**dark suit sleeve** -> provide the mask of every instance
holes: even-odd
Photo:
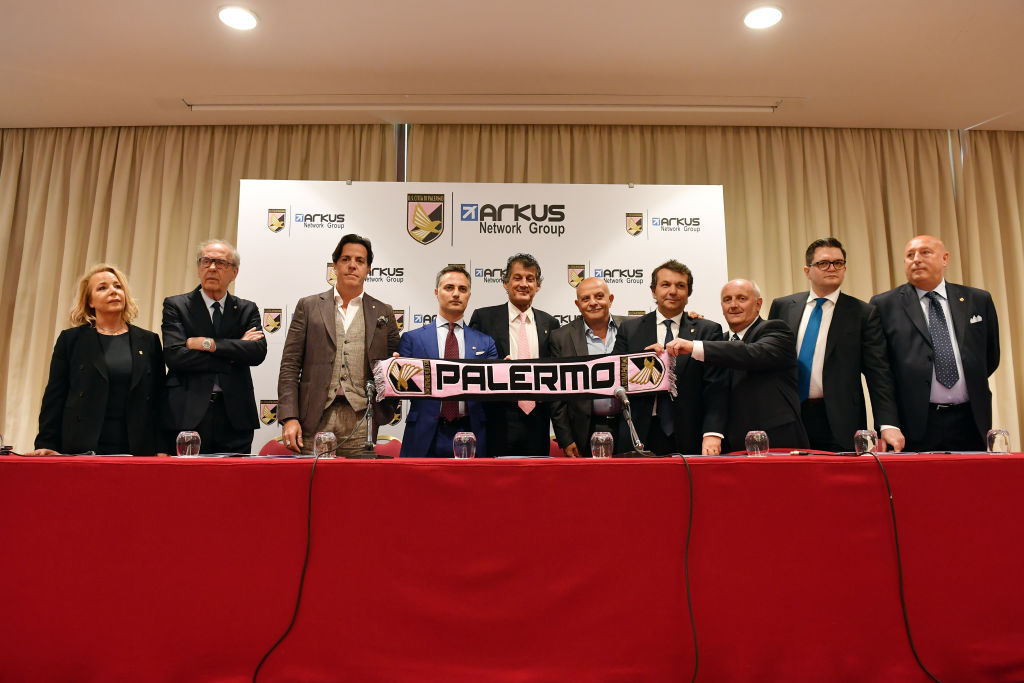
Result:
[[[986,366],[988,375],[991,376],[998,367],[1000,360],[1000,350],[998,321],[996,312],[993,301],[990,294],[986,292],[985,313],[988,328],[987,333]]]
[[[705,362],[720,367],[758,372],[776,370],[782,367],[795,366],[796,362],[795,342],[793,334],[786,323],[774,320],[761,322],[762,331],[755,340],[742,343],[731,341],[703,341]]]
[[[861,355],[861,368],[866,380],[870,397],[874,421],[877,426],[886,425],[899,426],[899,417],[895,399],[895,389],[888,359],[888,352],[879,314],[875,306],[867,304],[868,310],[863,320]]]
[[[488,331],[484,329],[479,313],[479,309],[476,309],[472,315],[469,322],[469,327],[485,333]]]
[[[166,404],[166,370],[160,338],[156,333],[149,332],[152,336],[152,347],[149,354],[152,381],[151,416],[151,424],[156,444],[156,451],[164,453],[174,453],[174,444],[170,439],[171,434],[166,430],[161,429],[162,419],[161,411]]]
[[[728,423],[729,381],[727,369],[702,362],[702,397],[704,405],[704,412],[702,428],[702,434],[713,433],[725,435]],[[715,323],[705,326],[705,330],[700,336],[703,342],[720,340],[723,334],[721,326]]]
[[[72,338],[75,332],[73,328],[63,331],[57,338],[51,359],[49,377],[43,396],[39,418],[39,432],[35,440],[35,448],[39,449],[43,448],[60,451],[62,443],[61,432],[64,409],[67,399],[70,381],[70,358],[72,350]]]
[[[778,310],[780,306],[779,301],[781,301],[777,298],[773,299],[768,315],[768,319],[781,319],[781,312]]]
[[[299,385],[306,345],[307,315],[304,300],[300,299],[295,308],[289,327],[280,362],[278,386],[279,414],[279,422],[283,425],[286,420],[299,418]]]
[[[411,330],[400,337],[397,349],[399,356],[406,357],[416,357],[414,349],[414,336]]]
[[[212,354],[216,357],[251,366],[259,366],[265,358],[267,353],[267,342],[265,336],[258,340],[247,340],[228,338],[215,338],[216,347]],[[261,329],[258,307],[250,302],[246,302],[247,314],[243,332],[252,329]]]
[[[550,403],[551,413],[550,417],[558,445],[563,448],[574,442],[569,419],[567,400],[557,400]],[[561,341],[562,335],[556,335],[549,336],[549,350],[552,358],[560,358],[564,357]]]
[[[231,372],[231,363],[226,359],[217,357],[211,352],[189,349],[185,346],[188,338],[184,316],[172,299],[164,299],[161,331],[164,345],[164,358],[168,368],[173,371],[223,373]]]

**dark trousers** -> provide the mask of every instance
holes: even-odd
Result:
[[[827,415],[826,407],[823,399],[806,399],[801,406],[801,416],[809,441],[811,449],[833,452],[853,451],[853,435],[842,435],[842,439],[838,438],[832,431]]]
[[[231,424],[226,412],[223,396],[219,391],[211,395],[210,402],[206,413],[195,430],[199,433],[201,440],[200,453],[208,454],[215,453],[237,453],[246,454],[251,453],[253,434],[253,429],[236,430]]]
[[[969,402],[950,406],[935,404],[929,405],[927,428],[923,438],[918,440],[906,439],[905,450],[914,452],[949,451],[959,452],[966,451],[986,451],[985,435],[978,431]]]
[[[443,419],[439,418],[432,445],[424,457],[445,458],[454,458],[453,442],[455,434],[461,431],[472,431],[469,416],[448,422]]]
[[[518,456],[547,457],[550,453],[550,422],[548,405],[538,402],[530,414],[523,413],[516,402],[491,403],[485,407],[487,414],[487,457]],[[483,454],[477,452],[478,458]]]

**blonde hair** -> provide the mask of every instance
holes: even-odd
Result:
[[[138,307],[130,292],[126,276],[115,266],[104,263],[100,263],[93,266],[83,274],[78,283],[76,299],[70,311],[70,320],[72,325],[95,325],[96,318],[94,309],[89,303],[89,281],[96,273],[108,272],[114,275],[122,287],[125,301],[125,305],[121,315],[123,322],[130,323],[138,314]]]

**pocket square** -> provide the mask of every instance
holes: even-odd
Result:
[[[983,319],[981,315],[975,315],[970,318],[970,324],[980,323]]]

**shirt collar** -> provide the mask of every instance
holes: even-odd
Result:
[[[825,297],[820,297],[812,290],[808,292],[807,304],[815,303],[817,298],[824,298],[832,302],[834,306],[837,302],[841,290],[837,288],[836,290],[829,294],[824,296]]]
[[[204,290],[200,287],[200,292],[203,299],[207,308],[210,309],[214,301],[219,301],[222,311],[225,310],[225,306],[227,297],[227,292],[221,299],[215,300],[208,296]]]
[[[521,313],[525,313],[527,322],[532,324],[534,317],[531,305],[525,312],[521,311],[509,301],[507,305],[510,323],[513,320],[518,319]]]
[[[341,295],[335,287],[334,292],[334,298],[336,306],[341,306],[343,302]],[[349,300],[349,306],[353,303],[357,305],[361,305],[361,300],[364,294],[360,293],[360,294],[356,296]]]
[[[585,328],[585,334],[591,336],[595,339],[600,339],[593,331],[589,325],[584,319],[583,323]],[[613,329],[617,331],[617,325],[613,316],[610,316],[608,324],[609,331]]]
[[[758,318],[755,318],[748,326],[737,332],[734,332],[730,329],[729,331],[731,340],[733,334],[737,335],[743,341],[748,330],[757,322]]]
[[[948,300],[946,289],[946,283],[944,277],[937,286],[932,291],[936,292],[942,299]],[[926,296],[929,292],[920,288],[915,287],[919,300]]]
[[[453,323],[451,323],[446,319],[442,316],[439,315],[435,322],[438,327],[444,326],[446,327],[450,325],[455,329],[462,328],[464,327],[464,316]]]
[[[658,327],[664,326],[664,321],[670,319],[677,324],[677,326],[681,325],[681,318],[685,315],[685,311],[670,318],[665,317],[660,310],[656,309],[656,322]]]

